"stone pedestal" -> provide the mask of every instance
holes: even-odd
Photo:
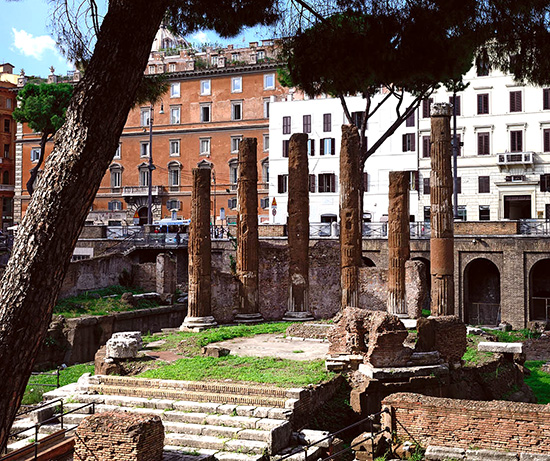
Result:
[[[410,235],[409,220],[409,173],[403,171],[389,172],[389,199],[388,222],[388,249],[389,253],[388,274],[388,295],[387,308],[389,313],[406,317],[408,313],[406,302],[406,281],[405,264],[410,256],[409,233]]]
[[[257,140],[253,138],[244,138],[239,144],[238,185],[237,256],[237,274],[239,281],[239,301],[238,312],[234,319],[238,323],[256,323],[264,320],[259,311],[258,275],[259,271],[258,243],[258,231],[257,158]]]
[[[218,325],[211,315],[211,245],[210,222],[210,198],[211,164],[204,161],[199,163],[199,167],[192,170],[193,180],[191,218],[189,236],[189,272],[188,313],[180,329],[202,329]]]
[[[340,238],[341,260],[341,288],[342,292],[341,303],[341,308],[352,307],[358,307],[359,302],[359,270],[361,258],[361,236],[359,212],[360,208],[360,179],[361,173],[359,169],[359,136],[357,127],[349,125],[342,125],[342,139],[340,157]]]
[[[289,292],[288,309],[282,320],[293,321],[307,321],[315,319],[309,311],[309,175],[307,151],[307,144],[308,136],[304,134],[293,134],[290,140],[288,167],[289,172],[288,183],[288,234],[289,256]]]
[[[430,257],[431,267],[431,315],[454,315],[454,227],[452,200],[453,186],[453,181],[451,169],[451,138],[450,119],[452,111],[450,103],[433,104],[431,116],[431,166],[430,187],[431,219]]]

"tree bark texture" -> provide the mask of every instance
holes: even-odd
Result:
[[[192,170],[193,180],[191,217],[189,241],[189,285],[188,314],[183,323],[181,328],[196,328],[200,329],[217,324],[211,314],[211,244],[210,221],[211,173],[211,165],[206,163]]]
[[[359,168],[359,135],[357,127],[352,125],[342,125],[342,139],[340,157],[340,238],[341,260],[341,309],[348,307],[358,307],[359,291],[359,268],[361,259],[362,239],[360,228],[360,182],[361,172]]]
[[[431,220],[430,258],[431,268],[431,315],[454,315],[454,227],[452,201],[453,189],[453,181],[451,169],[451,138],[450,119],[452,111],[450,103],[433,104],[431,116],[431,164],[430,187]]]
[[[392,314],[407,314],[405,286],[405,262],[410,258],[410,251],[409,238],[410,234],[409,217],[409,181],[408,172],[402,171],[389,172],[389,199],[388,222],[388,249],[389,253],[388,270],[388,299],[387,304],[388,312]]]
[[[289,256],[289,291],[288,310],[282,320],[294,321],[298,320],[303,321],[314,320],[309,310],[309,175],[307,149],[308,134],[295,133],[290,137],[288,167],[289,174],[288,181],[289,186],[288,201],[288,234]]]
[[[259,271],[258,236],[258,206],[257,183],[258,179],[257,166],[257,140],[253,138],[244,138],[239,145],[238,176],[238,210],[237,233],[237,274],[239,281],[239,303],[238,312],[235,318],[237,322],[244,323],[257,322],[263,320],[259,312],[258,276]]]
[[[167,2],[163,0],[153,2],[145,0],[112,0],[98,36],[95,51],[83,79],[76,88],[68,110],[66,123],[57,133],[54,139],[54,148],[45,165],[45,169],[38,186],[35,190],[25,216],[20,225],[12,254],[1,281],[0,294],[0,375],[3,379],[0,388],[0,449],[6,445],[8,432],[18,408],[38,351],[44,339],[64,276],[74,247],[90,206],[117,147],[122,130],[142,78],[153,40],[166,10]]]

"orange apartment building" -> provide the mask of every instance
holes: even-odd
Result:
[[[211,215],[218,225],[224,216],[229,223],[235,219],[238,145],[243,136],[256,138],[258,143],[259,213],[262,220],[268,220],[269,144],[269,103],[287,97],[288,89],[281,87],[277,80],[277,63],[273,41],[264,41],[241,48],[230,46],[223,48],[206,47],[199,52],[186,47],[184,43],[160,29],[146,70],[147,74],[167,73],[169,90],[153,107],[146,105],[134,108],[129,115],[120,140],[119,148],[103,180],[87,220],[88,224],[130,225],[146,223],[148,213],[149,155],[152,151],[153,221],[168,217],[190,218],[191,203],[192,170],[201,160],[212,163],[212,184]],[[24,186],[39,151],[38,137],[25,127],[18,138],[20,155],[16,188],[16,222],[20,219],[26,208],[29,198]],[[149,126],[151,111],[153,116],[152,137]]]
[[[0,161],[0,198],[1,204],[0,225],[0,229],[4,230],[13,224],[13,208],[15,165],[14,159],[15,153],[14,143],[15,137],[16,125],[13,120],[12,115],[15,105],[15,91],[16,85],[12,83],[13,77],[13,66],[8,63],[0,64],[0,146],[1,150]]]

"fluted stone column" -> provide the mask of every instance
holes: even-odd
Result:
[[[431,120],[431,169],[430,182],[431,224],[430,254],[431,272],[431,315],[454,315],[454,227],[452,202],[453,186],[453,180],[451,170],[451,138],[450,119],[452,112],[451,105],[446,103],[432,105]]]
[[[238,190],[237,251],[237,274],[239,281],[239,301],[238,312],[234,320],[239,323],[256,323],[264,320],[259,311],[259,296],[258,287],[259,265],[258,219],[257,168],[257,140],[253,138],[244,138],[239,145],[238,178]]]
[[[291,135],[289,147],[288,169],[289,173],[288,182],[288,234],[289,256],[289,292],[288,309],[282,320],[293,321],[308,321],[314,319],[309,310],[309,177],[307,147],[308,134],[297,134]]]
[[[188,251],[189,255],[189,272],[188,313],[180,329],[202,329],[216,325],[216,321],[211,315],[211,245],[210,222],[210,198],[211,164],[204,161],[199,163],[198,168],[192,169],[193,182],[191,208],[191,216]]]
[[[341,289],[342,293],[341,302],[342,310],[346,307],[358,307],[359,293],[359,270],[361,258],[362,243],[360,227],[361,221],[359,216],[360,204],[360,186],[359,151],[359,135],[356,126],[342,125],[342,139],[340,157],[340,238],[341,260]]]
[[[410,256],[409,236],[410,232],[409,219],[409,173],[404,171],[389,172],[389,199],[388,222],[388,250],[389,254],[388,275],[388,293],[387,308],[389,313],[406,316],[407,314],[405,282],[405,264]]]

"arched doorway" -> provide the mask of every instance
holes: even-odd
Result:
[[[500,306],[500,274],[496,265],[490,260],[483,258],[479,258],[472,261],[466,266],[464,276],[464,319],[466,323],[477,325],[498,325],[501,319]]]
[[[366,256],[362,256],[362,266],[365,267],[376,267],[376,265],[373,260]]]
[[[545,320],[549,319],[550,307],[550,259],[543,259],[534,264],[530,272],[529,277],[530,310],[529,317],[531,321],[538,320]]]
[[[141,207],[138,211],[139,221],[139,225],[142,226],[148,224],[148,208],[146,207]]]

